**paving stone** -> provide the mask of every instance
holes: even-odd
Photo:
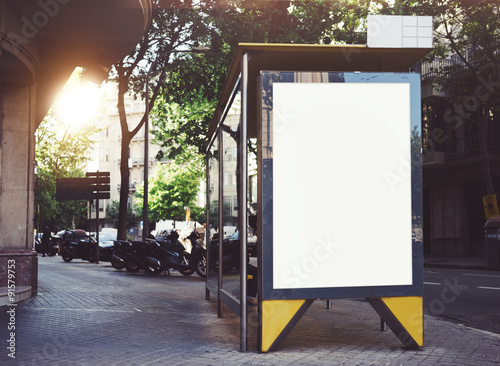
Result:
[[[432,317],[425,316],[424,348],[420,351],[404,350],[392,331],[379,331],[379,317],[366,301],[355,299],[334,300],[332,309],[327,309],[323,300],[315,302],[276,352],[261,354],[257,353],[256,328],[250,327],[249,352],[239,352],[239,318],[225,306],[223,319],[217,318],[217,302],[205,300],[205,281],[196,275],[185,277],[173,271],[171,276],[147,276],[142,273],[133,274],[115,269],[105,262],[97,265],[81,261],[65,263],[58,257],[39,257],[39,292],[36,296],[18,305],[16,312],[16,360],[9,358],[5,347],[0,348],[0,365],[62,365],[66,366],[95,365],[177,365],[181,366],[262,365],[452,365],[498,365],[500,358],[500,335],[476,330]],[[0,336],[4,345],[8,339],[6,306],[0,309]]]

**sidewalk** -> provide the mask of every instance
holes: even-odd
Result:
[[[204,280],[195,275],[186,278],[174,271],[171,277],[161,275],[155,277],[115,270],[107,262],[97,265],[77,260],[65,264],[60,257],[39,257],[39,290],[38,295],[18,305],[15,312],[15,360],[8,357],[7,342],[9,336],[7,307],[0,308],[0,336],[4,345],[0,350],[0,365],[206,365],[497,365],[500,361],[500,335],[477,330],[425,315],[424,346],[422,351],[408,351],[403,349],[392,331],[379,332],[379,317],[365,300],[334,300],[332,309],[327,311],[325,301],[316,301],[276,352],[261,355],[257,352],[255,327],[250,325],[249,352],[239,352],[239,320],[228,308],[224,308],[224,318],[218,320],[216,301],[206,301]]]
[[[486,257],[440,257],[424,256],[424,266],[427,267],[451,268],[468,269],[472,269],[487,270]]]

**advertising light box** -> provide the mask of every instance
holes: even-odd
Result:
[[[263,299],[287,299],[422,295],[422,282],[420,120],[420,79],[418,74],[396,73],[315,73],[262,72],[262,205]]]

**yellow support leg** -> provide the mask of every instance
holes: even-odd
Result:
[[[382,319],[394,333],[402,343],[405,348],[414,349],[420,349],[423,345],[423,296],[411,296],[409,297],[393,297],[369,298],[368,300],[373,307],[378,313]]]
[[[312,303],[315,300],[268,300],[262,301],[261,330],[261,352],[267,352],[278,347]]]

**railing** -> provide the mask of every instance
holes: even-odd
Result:
[[[463,57],[467,60],[467,62],[473,66],[477,66],[478,62],[476,58],[476,55],[473,48],[469,48],[462,52]],[[450,57],[451,60],[456,64],[458,64],[465,67],[465,63],[464,61],[459,55],[455,54]]]
[[[454,66],[457,66],[463,68],[465,67],[465,63],[463,59],[459,56],[455,54],[449,58],[445,59],[435,59],[430,62],[420,62],[412,66],[411,69],[412,72],[420,73],[422,80],[426,80],[432,78],[449,78],[450,74],[449,69]],[[464,57],[471,65],[476,66],[477,62],[473,49],[470,48],[462,52]]]
[[[481,154],[481,150],[480,139],[478,135],[460,138],[455,139],[446,149],[446,161],[454,161],[466,159],[479,157]],[[488,153],[496,155],[500,154],[500,139],[498,135],[490,134],[487,138],[487,147]]]
[[[144,163],[144,157],[137,157],[135,158],[129,158],[129,168],[136,165],[143,165]],[[149,157],[149,161],[150,163],[154,163],[156,161],[155,157]],[[117,162],[118,165],[120,165],[121,161],[121,159],[118,159]],[[163,159],[160,161],[164,161]]]
[[[130,183],[129,186],[129,190],[135,190],[136,184],[134,183]],[[121,188],[121,184],[117,184],[117,189],[119,192]]]

